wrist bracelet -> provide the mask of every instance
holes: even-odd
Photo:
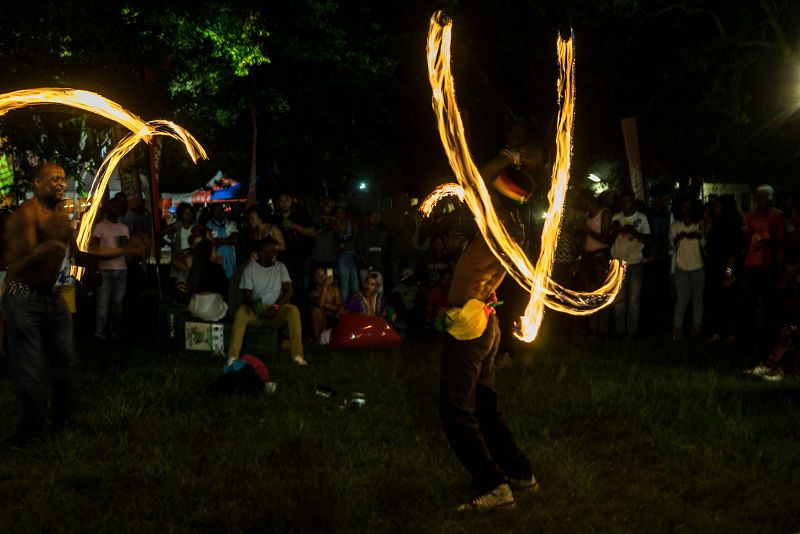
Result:
[[[521,155],[519,151],[506,146],[501,150],[501,154],[508,158],[515,168],[517,169],[521,168]]]

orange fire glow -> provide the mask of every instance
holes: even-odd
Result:
[[[88,209],[81,219],[77,237],[77,245],[81,250],[85,250],[91,235],[91,230],[99,208],[100,200],[104,194],[113,171],[121,160],[126,155],[141,141],[150,142],[154,136],[162,135],[171,137],[183,143],[192,161],[196,163],[198,158],[208,159],[204,149],[188,131],[170,121],[160,120],[145,122],[116,103],[95,93],[65,88],[40,88],[0,94],[0,116],[12,110],[34,105],[57,104],[69,106],[100,115],[128,129],[131,133],[120,141],[108,154],[100,166],[89,190]],[[79,280],[84,272],[82,267],[72,266],[72,275]]]
[[[431,212],[438,201],[449,196],[457,196],[462,202],[464,199],[464,191],[463,187],[456,183],[445,183],[440,185],[426,197],[419,207],[419,211],[426,217],[430,216]]]
[[[588,315],[613,303],[623,280],[624,266],[614,259],[608,277],[601,287],[591,292],[577,292],[559,285],[550,278],[567,188],[571,162],[575,91],[574,84],[573,39],[564,40],[559,36],[557,43],[560,71],[557,87],[559,110],[556,140],[556,156],[551,179],[551,188],[548,194],[549,208],[546,214],[541,239],[541,252],[534,267],[518,243],[512,239],[495,212],[486,184],[470,155],[459,110],[456,102],[453,77],[451,71],[451,55],[452,21],[440,11],[432,16],[428,35],[427,52],[428,73],[433,95],[432,101],[440,136],[451,167],[463,190],[464,200],[473,214],[479,230],[494,254],[509,273],[521,286],[530,292],[530,299],[524,315],[520,321],[518,338],[529,343],[536,338],[543,319],[545,305],[554,310],[575,315]]]

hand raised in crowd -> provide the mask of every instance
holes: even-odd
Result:
[[[129,239],[122,248],[125,256],[136,257],[142,257],[146,254],[150,247],[151,241],[149,237],[145,234],[134,234],[134,236]]]

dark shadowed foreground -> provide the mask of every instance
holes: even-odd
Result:
[[[750,360],[709,346],[650,341],[599,344],[563,339],[537,343],[525,355],[528,367],[518,363],[497,373],[501,400],[520,443],[531,458],[543,491],[518,500],[515,510],[493,516],[458,517],[451,509],[467,496],[468,479],[447,446],[436,415],[439,342],[420,343],[381,352],[310,351],[311,369],[301,369],[286,359],[269,362],[277,394],[216,400],[203,398],[204,386],[220,374],[223,362],[215,358],[136,347],[84,348],[79,428],[27,450],[0,450],[0,531],[419,531],[728,531],[797,531],[800,527],[800,382],[795,377],[774,385],[739,374]],[[16,414],[7,371],[0,383],[0,411],[4,436],[11,435]],[[342,400],[352,392],[364,392],[368,403],[360,409],[341,409]],[[336,388],[338,396],[326,399],[314,394],[317,384]]]

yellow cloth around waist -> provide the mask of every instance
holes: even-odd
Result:
[[[463,307],[453,307],[444,309],[440,314],[443,329],[456,339],[461,340],[470,340],[479,338],[486,329],[488,322],[488,318],[492,311],[484,302],[476,299],[470,299]]]
[[[71,314],[77,313],[76,300],[76,292],[74,284],[66,284],[66,285],[55,286],[55,291],[62,299],[68,312]]]

